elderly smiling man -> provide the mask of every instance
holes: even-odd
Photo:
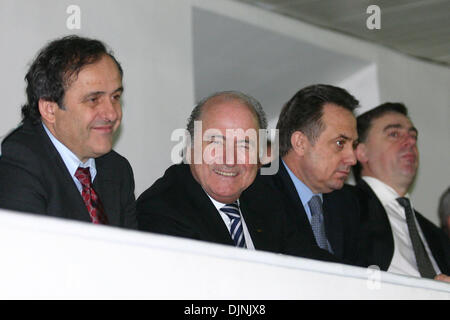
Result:
[[[282,202],[275,191],[261,182],[258,173],[257,149],[258,151],[258,130],[266,128],[266,119],[260,104],[253,98],[239,92],[219,92],[200,101],[191,113],[188,125],[188,130],[194,141],[189,148],[190,158],[189,164],[177,164],[168,168],[164,175],[139,197],[137,204],[138,228],[143,230],[176,236],[247,248],[327,260],[333,258],[328,253],[312,246],[298,234],[287,219]],[[201,121],[201,134],[194,135],[195,121]]]

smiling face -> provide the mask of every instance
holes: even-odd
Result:
[[[292,159],[294,157],[295,161],[287,159],[290,164],[289,166],[293,173],[315,193],[326,193],[342,188],[349,174],[351,167],[356,164],[356,158],[354,152],[354,144],[357,138],[356,124],[356,120],[353,114],[348,110],[334,104],[325,104],[323,107],[323,114],[321,119],[325,129],[320,134],[313,144],[303,133],[298,131],[293,133],[291,140],[293,148],[288,154],[287,157]]]
[[[417,171],[419,163],[419,154],[417,146],[417,130],[406,116],[402,114],[393,112],[389,112],[382,116],[373,120],[367,136],[366,141],[362,142],[358,145],[357,151],[358,161],[360,161],[362,166],[362,175],[371,176],[376,178],[384,182],[393,188],[401,195],[405,194],[413,181]]]
[[[231,203],[238,199],[240,195],[255,179],[258,167],[256,160],[258,141],[256,133],[259,128],[256,117],[247,106],[237,99],[224,99],[219,96],[211,99],[204,105],[200,119],[202,123],[202,134],[203,138],[202,145],[203,155],[201,164],[191,164],[191,171],[195,179],[212,198],[222,203]],[[235,132],[241,131],[241,134],[229,134]],[[246,136],[243,132],[251,133]]]
[[[122,117],[121,103],[120,99],[123,90],[122,85],[122,79],[116,64],[110,57],[106,55],[96,62],[83,67],[76,78],[65,91],[62,109],[54,105],[52,110],[41,109],[42,119],[52,134],[69,149],[83,162],[91,158],[96,158],[109,152],[112,147],[113,134],[119,127]]]

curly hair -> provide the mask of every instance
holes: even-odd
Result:
[[[51,42],[40,51],[35,59],[32,63],[25,77],[27,85],[26,91],[27,97],[27,103],[22,106],[22,120],[28,119],[35,124],[39,122],[41,118],[38,104],[40,99],[44,99],[48,101],[56,102],[61,109],[64,109],[63,102],[65,92],[69,87],[77,78],[78,74],[84,66],[94,63],[101,59],[105,55],[111,57],[118,67],[121,76],[123,76],[123,71],[120,65],[111,52],[107,51],[106,47],[101,41],[93,39],[85,38],[74,35],[70,35],[55,40]]]

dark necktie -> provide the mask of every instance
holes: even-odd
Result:
[[[82,197],[91,218],[92,223],[97,224],[109,224],[101,202],[92,185],[90,172],[88,168],[83,168],[79,167],[76,171],[75,176],[80,182],[82,186]]]
[[[413,248],[419,272],[422,278],[423,277],[432,279],[437,275],[433,267],[429,257],[422,242],[415,222],[414,215],[409,199],[404,197],[401,197],[396,199],[403,208],[404,206],[407,225]]]
[[[230,233],[232,239],[236,247],[246,248],[245,238],[244,237],[242,225],[241,217],[238,204],[235,201],[234,203],[228,204],[221,208],[220,210],[226,214],[231,220]]]
[[[309,207],[311,211],[311,225],[317,243],[319,247],[333,253],[332,249],[329,245],[327,237],[325,231],[325,226],[324,222],[323,213],[322,202],[320,196],[314,195],[308,203]]]

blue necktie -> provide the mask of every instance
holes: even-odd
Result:
[[[226,214],[231,220],[230,233],[231,237],[234,242],[236,247],[246,248],[245,238],[244,237],[242,225],[241,217],[238,204],[236,202],[228,204],[221,208],[220,210]]]
[[[333,253],[333,252],[329,244],[326,236],[325,229],[323,214],[322,203],[320,196],[314,195],[308,203],[309,207],[311,211],[311,224],[314,235],[317,243],[319,247]]]

